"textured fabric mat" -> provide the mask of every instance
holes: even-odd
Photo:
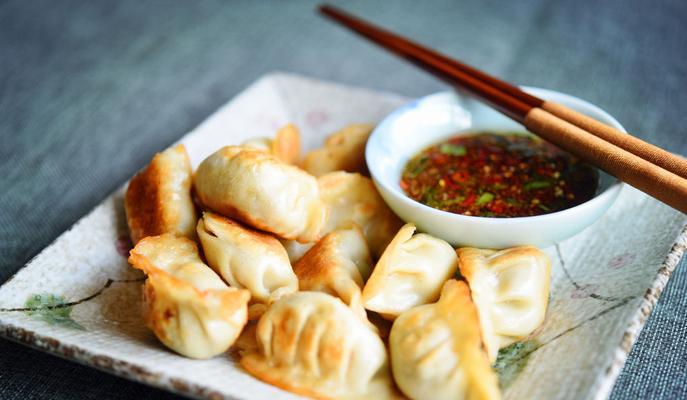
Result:
[[[0,2],[0,221],[0,282],[8,277],[137,170],[158,150],[170,144],[260,75],[275,69],[288,70],[337,81],[417,96],[443,89],[438,82],[313,15],[314,2],[136,1],[101,2],[69,1],[58,2],[9,0]],[[618,118],[628,129],[675,152],[687,154],[687,115],[679,105],[687,102],[687,72],[684,61],[687,38],[687,3],[680,1],[586,1],[570,2],[525,1],[445,1],[425,2],[347,2],[342,6],[512,81],[565,91],[597,104]],[[680,265],[638,341],[615,388],[613,398],[687,398],[687,341],[682,340],[687,324],[687,271]],[[171,396],[0,340],[0,398],[139,398]]]

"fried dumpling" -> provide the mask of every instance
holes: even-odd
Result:
[[[259,321],[256,334],[258,345],[257,351],[249,352],[242,357],[240,363],[249,373],[266,382],[295,393],[322,399],[389,398],[393,392],[385,345],[379,337],[351,310],[337,298],[321,292],[298,292],[284,297],[272,304]]]
[[[285,249],[277,239],[267,234],[256,231],[231,220],[207,211],[198,222],[197,231],[207,262],[231,286],[250,290],[252,301],[268,304],[283,295],[294,292],[298,290],[298,280],[291,266]]]
[[[316,176],[321,176],[327,173],[341,170],[351,172],[358,172],[363,174],[367,174],[367,168],[365,160],[365,146],[374,126],[370,124],[353,124],[345,127],[329,136],[326,140],[323,147],[312,151],[306,154],[302,163],[303,168],[310,173]]]
[[[131,179],[125,195],[125,207],[127,220],[133,244],[147,236],[153,236],[169,233],[192,238],[197,217],[191,195],[192,172],[189,158],[184,146],[180,144],[155,155],[148,166]]]
[[[361,227],[373,256],[379,258],[386,247],[402,225],[402,221],[395,215],[383,200],[374,186],[372,180],[359,174],[340,171],[331,173],[318,178],[319,190],[328,210],[328,219],[323,232],[330,232],[334,230],[354,223]]]
[[[458,248],[459,266],[461,274],[468,281],[479,316],[486,347],[491,361],[495,361],[499,349],[525,338],[541,325],[545,317],[549,296],[551,267],[548,255],[534,246],[522,246],[499,251],[470,248]]]
[[[170,234],[143,238],[130,253],[129,261],[133,266],[148,274],[144,286],[144,316],[145,322],[163,344],[182,355],[193,358],[208,358],[224,352],[234,343],[247,321],[247,306],[250,296],[248,291],[227,286],[213,270],[203,263],[199,256],[196,244],[189,239],[176,237]]]
[[[401,391],[411,399],[462,400],[500,399],[500,395],[497,378],[491,368],[488,357],[483,348],[478,317],[467,286],[464,282],[451,279],[444,284],[439,302],[416,307],[402,314],[394,321],[389,338],[390,353],[393,376]]]
[[[197,196],[202,204],[209,209],[223,215],[239,220],[256,228],[273,233],[285,239],[295,239],[303,243],[311,242],[317,240],[325,223],[327,211],[320,197],[316,179],[298,168],[281,162],[273,155],[263,151],[233,146],[227,146],[214,153],[202,162],[195,173],[194,182]]]
[[[458,261],[455,251],[449,244],[442,240],[423,233],[413,235],[416,228],[413,224],[406,224],[398,232],[381,256],[363,290],[363,303],[366,309],[377,312],[386,318],[392,319],[415,306],[430,303],[438,300],[443,283],[453,276],[457,269]]]
[[[370,275],[372,263],[367,245],[360,229],[356,225],[346,229],[336,230],[328,234],[315,244],[294,266],[294,271],[298,277],[300,290],[324,292],[336,296],[365,319],[366,313],[362,305],[361,294],[364,283]]]
[[[274,138],[254,138],[243,143],[242,146],[250,148],[257,149],[269,152],[273,154],[282,161],[289,164],[295,164],[299,161],[300,155],[300,134],[297,128],[292,124],[288,124],[277,132]]]

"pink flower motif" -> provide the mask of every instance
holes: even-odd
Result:
[[[614,257],[608,262],[608,267],[611,269],[619,269],[629,264],[635,260],[635,254],[629,253],[625,253],[621,254]]]
[[[130,239],[127,234],[122,234],[115,240],[115,247],[118,254],[125,258],[129,258],[129,252],[133,247]]]
[[[588,297],[599,289],[599,284],[582,284],[575,288],[571,294],[571,298],[576,299],[580,299]]]
[[[322,125],[330,120],[329,114],[322,110],[312,110],[306,114],[305,120],[307,124],[314,128],[318,127]]]

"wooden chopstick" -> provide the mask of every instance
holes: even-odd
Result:
[[[319,8],[322,13],[371,41],[393,52],[447,82],[462,89],[483,100],[502,113],[522,124],[532,132],[671,206],[683,212],[687,212],[687,163],[683,159],[561,105],[545,101],[523,92],[516,87],[393,33],[382,29],[360,19],[328,5],[324,5]]]
[[[330,5],[323,5],[319,8],[322,13],[362,35],[388,49],[398,53],[395,48],[411,49],[428,55],[442,63],[449,65],[511,96],[532,107],[542,108],[562,119],[575,125],[621,148],[682,177],[687,179],[687,159],[644,141],[630,134],[596,120],[563,105],[550,101],[546,101],[523,91],[518,87],[445,55],[364,21]]]

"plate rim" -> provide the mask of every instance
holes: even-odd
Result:
[[[651,284],[646,290],[632,315],[627,321],[626,327],[620,341],[615,348],[610,364],[599,380],[599,384],[594,395],[595,400],[608,399],[635,343],[657,304],[674,271],[681,262],[687,247],[687,224],[683,224],[682,228],[674,240],[660,267],[656,270],[656,274]]]

